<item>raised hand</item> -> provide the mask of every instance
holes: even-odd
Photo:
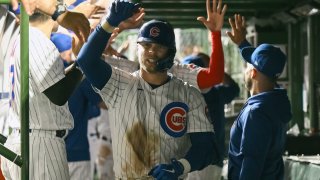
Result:
[[[79,39],[81,41],[85,42],[87,39],[89,35],[90,31],[90,25],[88,20],[82,13],[67,11],[66,12],[62,14],[58,17],[57,21],[61,26],[65,27],[65,28],[73,31]]]
[[[133,16],[129,18],[124,21],[121,22],[118,27],[119,27],[119,32],[117,33],[119,33],[124,30],[126,29],[130,29],[139,27],[143,22],[144,14],[145,16],[144,9],[145,8],[141,8],[137,9],[133,15]]]
[[[245,18],[239,14],[235,14],[234,16],[234,20],[233,21],[230,17],[229,19],[229,23],[232,29],[232,31],[227,31],[227,34],[232,41],[236,44],[239,45],[245,40],[246,36],[246,27]]]
[[[211,8],[210,4],[210,0],[208,0],[206,1],[207,19],[204,18],[206,17],[201,16],[197,18],[197,20],[202,22],[210,31],[221,31],[223,24],[224,20],[224,16],[227,9],[227,5],[223,5],[223,9],[222,6],[222,0],[219,0],[218,5],[216,5],[216,1],[218,0],[212,0],[213,4]]]
[[[106,17],[106,21],[108,22],[110,26],[114,27],[118,27],[119,24],[123,21],[129,18],[140,8],[140,4],[134,4],[130,2],[118,0],[115,0],[111,5],[108,10],[108,13]]]

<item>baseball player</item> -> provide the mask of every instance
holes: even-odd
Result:
[[[285,89],[279,87],[277,81],[284,69],[286,63],[287,57],[279,48],[269,44],[264,43],[255,48],[246,39],[246,23],[244,17],[239,14],[235,14],[234,19],[228,18],[232,31],[227,32],[229,37],[239,48],[242,58],[247,64],[244,74],[245,85],[251,96],[247,100],[233,124],[230,131],[230,139],[228,155],[229,156],[228,169],[228,179],[271,179],[280,180],[284,179],[284,167],[283,156],[285,147],[286,135],[288,124],[292,118],[291,105]]]
[[[97,88],[109,108],[115,173],[116,179],[175,179],[189,172],[202,169],[215,160],[216,153],[214,147],[212,126],[205,114],[205,103],[199,91],[181,80],[169,74],[167,70],[171,68],[176,51],[174,32],[170,24],[164,21],[154,20],[145,23],[140,29],[138,37],[138,56],[140,64],[140,70],[130,74],[112,66],[99,59],[115,27],[131,27],[141,23],[145,11],[137,4],[117,0],[112,3],[105,21],[95,29],[89,38],[88,43],[81,49],[77,62],[93,86]],[[222,8],[221,0],[217,8],[212,11],[209,0],[207,1],[208,19],[200,18],[210,30],[216,24],[212,23],[216,17],[223,19],[226,7]]]
[[[238,85],[229,75],[225,73],[223,83],[216,85],[207,92],[203,94],[205,100],[208,108],[208,112],[207,113],[208,117],[212,122],[214,129],[217,145],[219,152],[219,160],[217,164],[208,166],[204,169],[200,171],[193,172],[188,174],[188,180],[194,180],[211,179],[213,180],[221,178],[221,174],[223,165],[223,161],[225,152],[225,124],[224,109],[224,105],[231,102],[239,93],[240,89]],[[209,56],[203,53],[198,53],[197,55],[193,55],[185,57],[182,61],[183,64],[194,64],[201,67],[205,67],[208,66]]]
[[[54,21],[52,21],[50,17],[40,13],[35,13],[30,18],[30,26],[29,34],[30,38],[29,45],[29,65],[30,69],[29,78],[30,87],[29,92],[30,97],[29,102],[30,106],[29,113],[30,158],[30,168],[29,175],[30,179],[69,179],[69,175],[66,154],[65,144],[63,138],[67,135],[67,131],[73,127],[73,121],[66,102],[73,91],[78,84],[82,77],[81,72],[73,66],[65,73],[63,63],[56,48],[49,38],[54,25]],[[16,40],[14,44],[10,59],[11,64],[9,68],[11,77],[10,81],[11,85],[10,109],[9,113],[12,118],[10,126],[14,129],[9,136],[5,146],[17,153],[20,154],[20,125],[19,121],[20,111],[20,40],[20,35]],[[20,179],[20,168],[6,159],[2,159],[2,169],[6,179]]]

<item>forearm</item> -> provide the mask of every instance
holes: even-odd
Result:
[[[53,15],[53,14],[56,9],[57,0],[37,0],[36,5],[36,7],[37,9],[45,14],[49,15],[49,16]]]
[[[201,89],[205,89],[221,83],[223,79],[224,73],[224,57],[222,44],[221,39],[221,31],[215,31],[211,33],[212,39],[212,51],[208,68],[205,68],[201,69],[198,75],[197,79],[199,88]]]
[[[187,154],[184,158],[189,162],[191,167],[190,171],[200,170],[211,164],[216,161],[218,157],[219,157],[217,153],[218,153],[216,146],[216,142],[214,138],[214,133],[210,132],[205,132],[207,133],[190,133],[190,137],[192,144],[191,148],[188,150]]]
[[[51,102],[59,106],[61,106],[65,104],[66,103],[73,92],[77,87],[80,83],[83,77],[81,71],[78,69],[73,65],[70,66],[72,66],[70,70],[67,72],[65,77],[55,84],[47,89],[43,92],[49,99]]]
[[[77,62],[86,76],[87,78],[90,82],[92,84],[99,89],[102,89],[107,82],[111,76],[112,70],[111,71],[111,66],[102,60],[100,58],[106,46],[111,35],[111,33],[106,32],[102,27],[101,25],[98,25],[92,34],[90,35],[88,40],[81,49],[79,53]]]

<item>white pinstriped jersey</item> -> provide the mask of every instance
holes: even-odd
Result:
[[[30,26],[29,33],[29,93],[29,113],[30,129],[54,130],[69,129],[73,128],[73,120],[68,108],[67,104],[62,106],[58,106],[50,102],[50,100],[42,93],[48,88],[60,80],[65,77],[63,63],[57,50],[53,43],[40,31]],[[14,46],[10,60],[11,66],[10,64],[11,86],[10,115],[17,120],[20,113],[20,36],[15,40]],[[19,122],[11,123],[11,127],[15,128],[19,128],[20,124]]]
[[[165,84],[155,89],[151,88],[148,83],[141,78],[138,71],[132,74],[127,73],[123,71],[113,67],[111,77],[105,86],[100,92],[103,99],[109,108],[112,137],[112,144],[114,156],[114,168],[116,177],[125,179],[130,178],[140,178],[146,175],[155,164],[160,163],[169,163],[171,158],[181,158],[185,156],[187,151],[191,145],[187,133],[196,132],[212,132],[213,128],[211,124],[206,117],[205,112],[205,103],[202,96],[198,90],[176,78],[171,76],[171,80]]]
[[[201,68],[197,66],[194,66],[194,69],[192,66],[185,64],[181,64],[175,63],[169,71],[172,74],[176,77],[181,79],[186,82],[187,82],[191,85],[199,89],[197,81],[197,76]],[[130,61],[126,59],[109,57],[110,56],[105,56],[104,59],[111,65],[118,68],[131,73],[136,71],[137,69],[138,71],[139,66],[138,62]]]

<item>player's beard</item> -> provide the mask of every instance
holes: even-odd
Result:
[[[155,74],[160,72],[161,71],[157,70],[157,62],[160,60],[158,59],[142,58],[141,57],[140,63],[140,67],[145,71],[151,74]]]
[[[250,75],[245,75],[244,79],[245,83],[245,86],[248,91],[250,91],[252,87],[252,79],[248,76]]]

